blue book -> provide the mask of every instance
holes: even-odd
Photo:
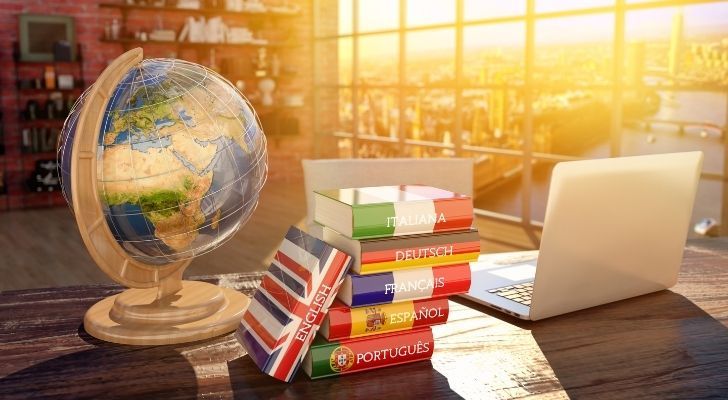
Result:
[[[469,262],[460,264],[402,270],[376,274],[359,275],[350,273],[345,278],[336,297],[350,307],[357,307],[406,301],[448,296],[469,292],[471,277]]]

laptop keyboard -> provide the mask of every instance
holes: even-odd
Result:
[[[488,292],[521,304],[528,306],[530,306],[533,287],[533,282],[527,282],[527,283],[512,285],[488,290]]]

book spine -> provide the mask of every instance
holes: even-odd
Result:
[[[469,290],[471,282],[471,271],[468,263],[427,268],[421,268],[369,275],[350,275],[352,288],[351,287],[352,298],[350,306],[357,307],[380,304],[447,296],[464,293]]]
[[[476,240],[467,242],[420,246],[376,251],[362,251],[360,259],[360,265],[356,272],[363,275],[405,269],[470,262],[477,260],[480,253],[480,242],[476,236]]]
[[[305,370],[313,380],[315,379],[357,372],[430,359],[433,353],[434,343],[432,332],[429,327],[397,334],[352,340],[333,341],[312,345],[307,356],[307,362],[311,362],[310,369]]]
[[[395,203],[383,203],[371,205],[352,206],[353,229],[352,238],[357,239],[399,236],[428,233],[433,233],[467,229],[471,227],[473,220],[473,211],[472,198],[460,198],[456,199],[436,200],[429,200]]]
[[[329,328],[326,339],[333,340],[358,337],[372,335],[446,323],[449,311],[447,298],[417,300],[355,308],[341,307],[330,308],[327,316]]]

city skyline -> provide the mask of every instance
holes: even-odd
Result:
[[[695,4],[626,11],[624,52],[614,52],[615,12],[588,13],[565,17],[537,18],[534,27],[533,67],[529,81],[526,76],[526,22],[515,17],[524,13],[523,2],[498,2],[509,6],[474,9],[473,4],[494,4],[488,1],[463,0],[466,21],[508,16],[508,21],[492,23],[468,23],[462,27],[462,58],[456,57],[456,28],[454,22],[454,1],[443,0],[425,14],[407,15],[405,31],[398,32],[399,14],[379,9],[376,26],[365,22],[371,12],[360,13],[360,31],[319,40],[322,49],[339,49],[325,54],[334,58],[334,73],[318,92],[330,91],[337,111],[324,133],[333,133],[339,157],[473,157],[476,161],[476,205],[483,209],[520,216],[522,195],[521,179],[527,151],[534,162],[532,168],[532,217],[541,218],[553,159],[586,158],[701,149],[706,153],[705,171],[715,174],[723,170],[722,143],[728,124],[728,27],[728,2]],[[614,3],[604,0],[536,2],[536,13],[609,6]],[[616,91],[614,57],[625,65],[620,73],[624,86]],[[703,215],[714,215],[715,201],[699,202]],[[353,43],[358,42],[358,64],[352,65]],[[358,1],[369,9],[383,2]],[[616,150],[612,142],[615,128],[619,139]],[[443,12],[452,4],[453,12]],[[401,46],[402,33],[406,44]]]

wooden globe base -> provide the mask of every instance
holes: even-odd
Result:
[[[248,297],[232,289],[222,288],[207,283],[194,281],[182,281],[182,288],[175,293],[158,299],[159,288],[129,289],[117,295],[106,298],[93,305],[86,313],[84,319],[84,327],[87,333],[101,340],[122,344],[139,345],[157,345],[181,343],[205,339],[234,331],[238,326],[250,301]]]

